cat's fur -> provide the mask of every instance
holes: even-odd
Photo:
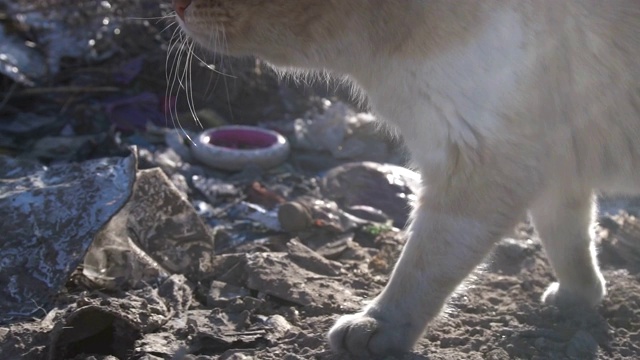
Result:
[[[597,264],[589,231],[594,209],[592,194],[595,189],[627,193],[640,191],[640,0],[229,0],[173,0],[178,4],[189,5],[179,21],[187,33],[210,50],[234,56],[256,55],[279,67],[327,71],[347,77],[365,92],[375,113],[401,132],[423,177],[424,187],[407,232],[409,239],[385,290],[359,313],[341,317],[328,334],[332,349],[366,357],[411,349],[429,321],[436,317],[452,292],[487,254],[495,243],[529,210],[558,279],[543,296],[544,302],[596,306],[605,294],[605,284]]]

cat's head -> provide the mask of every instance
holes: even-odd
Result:
[[[344,29],[347,25],[341,24],[335,13],[338,7],[345,12],[350,6],[336,5],[350,1],[342,0],[187,0],[174,0],[178,21],[186,33],[199,44],[210,50],[234,56],[255,55],[278,61],[285,61],[290,57],[301,56],[326,42],[335,41],[337,37],[345,36]]]
[[[401,41],[410,30],[410,12],[405,8],[421,1],[410,0],[205,0],[173,0],[177,19],[186,34],[202,46],[215,52],[235,56],[255,55],[279,65],[306,66],[322,65],[348,53],[353,56],[385,44],[386,37],[392,45]]]

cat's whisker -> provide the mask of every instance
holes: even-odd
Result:
[[[178,64],[182,64],[183,61],[185,61],[184,66],[177,68],[176,73],[177,75],[176,79],[178,86],[178,90],[183,89],[181,90],[186,90],[185,79],[186,70],[187,68],[186,59],[188,56],[188,39],[181,42],[180,50],[176,60]]]
[[[168,15],[153,17],[127,17],[124,19],[131,20],[157,20],[157,22],[163,21],[164,20],[173,21],[174,18],[175,20],[175,11],[168,14]]]
[[[171,98],[173,94],[172,88],[173,82],[172,78],[175,76],[174,72],[177,71],[176,59],[176,55],[172,55],[176,51],[176,47],[179,46],[180,40],[179,35],[181,31],[180,27],[176,27],[169,41],[166,59],[165,60],[165,79],[167,83],[165,90],[165,101],[167,105],[168,109],[168,114],[165,113],[165,121],[167,125],[168,123],[167,116],[171,118],[173,124],[174,120],[173,117],[175,109],[172,103]],[[173,60],[170,65],[170,57],[173,56]]]
[[[187,86],[186,93],[188,106],[191,113],[196,123],[199,127],[204,128],[198,116],[195,106],[193,92],[193,86],[192,71],[194,52],[194,44],[192,41],[189,45],[188,50],[187,62],[188,70],[186,73],[186,82]]]
[[[168,65],[169,61],[167,57],[166,65],[170,72],[167,75],[167,80],[170,84],[168,87],[166,101],[170,101],[169,108],[169,113],[173,127],[179,129],[180,129],[186,138],[193,143],[193,141],[190,136],[182,126],[179,117],[176,107],[172,106],[171,97],[174,93],[175,88],[175,104],[177,105],[180,93],[180,89],[184,87],[183,82],[184,72],[186,68],[186,65],[181,68],[182,60],[183,59],[188,39],[184,35],[178,28],[172,37],[172,43],[169,47],[169,54],[173,52],[176,53],[173,59],[171,66]]]
[[[173,26],[176,26],[176,30],[174,30],[174,35],[176,31],[180,31],[180,28],[177,22],[173,21],[170,22],[170,23],[161,30],[160,31],[161,34],[168,30]],[[173,38],[173,35],[172,36]]]
[[[165,76],[167,83],[173,75],[176,67],[177,62],[176,57],[177,55],[173,56],[173,60],[170,66],[169,60],[173,53],[179,51],[179,47],[182,42],[180,35],[180,30],[179,26],[174,31],[169,42],[165,64]]]
[[[182,88],[185,92],[186,100],[191,113],[191,102],[189,97],[188,86],[190,67],[190,59],[189,44],[191,40],[184,37],[181,32],[182,45],[181,43],[179,54],[177,57],[177,62],[176,75],[174,83],[178,85],[176,88],[176,104]],[[187,131],[183,127],[177,113],[177,108],[176,110],[176,120],[177,126],[188,140],[192,143],[194,143]],[[183,58],[185,62],[182,68],[178,65],[182,64]]]

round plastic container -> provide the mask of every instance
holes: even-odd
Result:
[[[251,126],[234,125],[205,130],[194,140],[195,144],[191,149],[192,153],[196,159],[211,167],[226,170],[236,171],[244,169],[248,165],[253,164],[265,169],[277,166],[287,159],[290,149],[289,143],[285,137],[274,131]]]

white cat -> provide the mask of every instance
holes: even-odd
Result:
[[[375,112],[402,134],[424,179],[424,187],[408,230],[408,241],[385,290],[359,313],[342,317],[328,333],[332,349],[367,358],[411,349],[431,319],[437,316],[450,295],[506,232],[529,210],[558,279],[544,294],[543,300],[548,303],[596,306],[605,294],[605,284],[596,261],[594,247],[588,230],[594,214],[593,189],[621,192],[640,191],[640,0],[227,0],[173,0],[179,23],[187,34],[209,50],[234,56],[256,55],[283,69],[326,70],[349,79],[366,94]]]

